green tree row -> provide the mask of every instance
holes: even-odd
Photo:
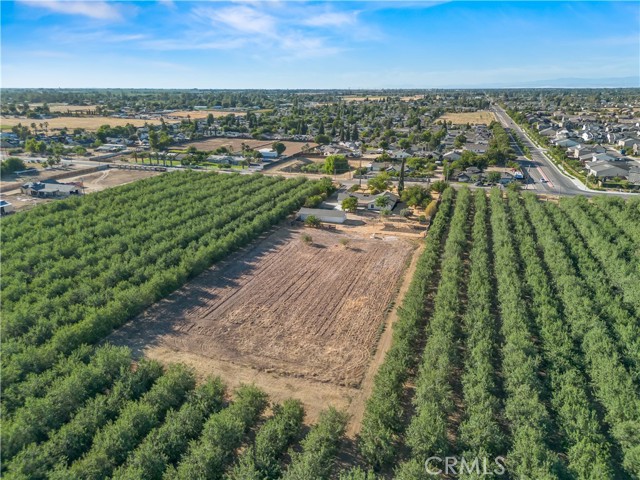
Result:
[[[459,191],[443,253],[441,274],[435,299],[433,313],[426,328],[427,337],[416,382],[415,394],[412,401],[416,409],[406,433],[406,443],[411,449],[411,457],[423,463],[427,458],[433,455],[445,456],[453,452],[448,437],[450,425],[448,419],[455,409],[453,394],[454,370],[461,365],[457,346],[460,336],[459,319],[461,307],[460,296],[465,289],[464,268],[463,256],[468,246],[468,219],[471,208],[471,193],[466,188]],[[405,466],[401,465],[399,475],[404,476],[402,470]]]
[[[429,291],[436,283],[436,275],[440,260],[442,244],[446,235],[456,191],[449,187],[443,194],[441,203],[430,227],[423,251],[418,260],[412,280],[398,311],[398,319],[394,325],[392,344],[376,374],[372,391],[366,403],[358,445],[361,453],[370,466],[379,468],[392,462],[396,454],[396,445],[402,430],[404,411],[402,398],[405,384],[417,359],[419,340],[423,334],[425,318],[426,298]]]
[[[636,313],[640,316],[640,261],[637,254],[639,250],[629,239],[594,207],[590,206],[586,199],[579,197],[573,199],[563,199],[559,205],[567,217],[571,219],[577,230],[584,239],[595,257],[599,260],[613,285],[621,290],[625,302],[634,308]]]
[[[588,380],[583,372],[584,366],[583,358],[576,350],[568,327],[562,314],[562,308],[541,260],[541,253],[537,246],[534,233],[519,196],[514,192],[509,192],[509,206],[514,226],[514,236],[516,240],[518,253],[524,264],[523,277],[526,281],[525,295],[530,298],[531,312],[542,341],[542,353],[547,366],[551,391],[551,403],[557,417],[557,423],[567,457],[569,472],[577,478],[590,479],[607,479],[614,478],[611,466],[611,446],[604,435],[596,408],[592,404]]]
[[[236,391],[234,401],[230,406],[220,412],[210,416],[204,426],[202,435],[191,443],[189,448],[176,467],[171,466],[166,470],[163,478],[168,480],[179,479],[189,480],[198,478],[217,479],[222,479],[225,471],[234,458],[236,449],[240,447],[249,429],[255,425],[267,404],[266,394],[254,386],[243,386]]]
[[[44,396],[54,381],[61,377],[69,375],[75,369],[82,364],[88,363],[94,350],[91,346],[85,345],[77,349],[70,356],[64,356],[50,369],[40,373],[33,373],[27,376],[23,382],[11,385],[9,387],[1,389],[2,407],[2,419],[5,420],[9,418],[15,410],[24,405],[28,398],[38,398]]]
[[[525,195],[525,204],[546,263],[563,305],[565,317],[570,328],[572,338],[580,347],[584,355],[585,369],[591,380],[596,398],[604,408],[606,421],[609,427],[609,433],[617,443],[624,457],[623,465],[633,475],[640,476],[640,403],[632,376],[625,368],[614,342],[611,338],[605,323],[600,317],[583,279],[578,275],[566,249],[554,228],[545,210],[533,196]]]
[[[135,370],[130,370],[117,381],[110,390],[91,399],[74,415],[72,419],[58,430],[44,443],[31,443],[18,454],[6,465],[7,471],[4,477],[14,479],[45,479],[55,465],[69,465],[83,455],[90,447],[96,432],[108,422],[115,419],[121,411],[144,394],[163,373],[161,365],[154,361],[140,361]]]
[[[630,240],[634,242],[637,248],[640,248],[640,199],[636,198],[631,198],[626,201],[618,197],[606,196],[598,196],[593,199],[594,204],[615,223],[617,227],[624,231]]]
[[[331,407],[321,413],[317,423],[301,443],[302,451],[291,454],[291,461],[287,470],[281,478],[285,480],[329,480],[334,466],[334,460],[337,453],[346,427],[347,415]]]
[[[263,480],[280,478],[283,457],[290,445],[299,438],[302,432],[302,423],[304,416],[304,408],[299,400],[290,399],[273,407],[273,416],[262,425],[256,435],[253,444],[245,450],[232,470],[225,478],[229,480]]]
[[[502,353],[502,372],[504,376],[504,389],[506,394],[504,415],[507,420],[512,440],[512,444],[507,456],[507,468],[513,475],[521,478],[554,479],[558,478],[558,459],[547,443],[551,430],[551,419],[544,402],[544,388],[538,373],[541,367],[541,359],[537,348],[533,341],[533,331],[531,317],[526,306],[523,287],[510,224],[501,191],[493,189],[490,196],[494,267],[497,285],[497,292],[501,321],[501,333],[503,338]]]
[[[28,398],[24,405],[16,411],[10,420],[2,422],[2,438],[3,462],[7,461],[14,457],[22,448],[33,442],[40,442],[46,440],[50,434],[68,421],[77,410],[81,408],[85,401],[112,385],[115,380],[120,377],[129,369],[131,361],[131,353],[128,348],[107,346],[98,349],[88,364],[81,363],[65,377],[61,377],[50,386],[45,396]]]
[[[130,453],[125,463],[114,472],[111,478],[121,480],[161,480],[168,465],[176,463],[187,449],[190,441],[200,434],[208,416],[217,412],[224,407],[225,387],[220,378],[209,379],[193,391],[179,410],[173,410],[168,413],[163,424],[149,433],[138,447]]]
[[[195,386],[195,374],[180,363],[169,366],[166,373],[157,380],[151,389],[137,401],[127,406],[114,421],[108,423],[94,435],[90,451],[69,466],[61,465],[49,474],[49,479],[102,479],[110,477],[114,469],[124,462],[129,454],[145,437],[151,430],[162,423],[168,411],[181,405],[189,393]]]
[[[497,371],[495,366],[498,361],[498,329],[496,320],[492,313],[493,284],[490,257],[487,198],[483,189],[475,192],[475,210],[472,237],[473,245],[470,254],[470,267],[468,285],[467,306],[463,319],[463,324],[467,347],[467,351],[462,378],[463,396],[465,409],[464,416],[459,428],[459,437],[465,458],[495,458],[506,450],[506,439],[501,427],[501,403],[498,396]]]
[[[635,378],[636,382],[640,379],[640,325],[632,309],[625,305],[619,291],[613,287],[602,265],[593,254],[593,250],[588,248],[568,217],[556,207],[547,206],[548,215],[558,232],[572,259],[577,271],[583,280],[600,315],[614,335],[617,347]]]

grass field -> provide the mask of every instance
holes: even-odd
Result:
[[[496,119],[494,113],[487,111],[478,111],[476,112],[448,113],[440,117],[439,120],[446,120],[451,122],[454,124],[489,124]]]
[[[71,105],[59,103],[53,103],[48,105],[50,112],[55,113],[60,112],[65,113],[68,111],[77,112],[81,112],[88,111],[96,109],[97,105]],[[39,107],[43,105],[42,103],[32,103],[29,108]]]
[[[28,126],[32,123],[38,124],[47,122],[49,131],[65,128],[72,130],[76,128],[83,128],[90,131],[96,130],[102,125],[107,124],[111,126],[123,126],[129,123],[137,127],[144,126],[145,123],[154,124],[159,124],[161,120],[157,119],[146,120],[142,119],[127,119],[97,116],[81,117],[61,117],[46,119],[36,119],[9,117],[4,116],[0,118],[1,129],[10,128],[20,123],[24,126]]]

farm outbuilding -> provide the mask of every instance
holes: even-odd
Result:
[[[328,223],[332,223],[343,224],[346,220],[346,215],[343,211],[323,209],[305,208],[301,208],[297,215],[297,218],[303,221],[310,216],[314,216],[318,218],[321,222]]]

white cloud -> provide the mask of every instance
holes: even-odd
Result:
[[[359,12],[328,12],[311,16],[302,21],[303,25],[319,27],[343,26],[352,25],[357,22],[357,16]]]
[[[224,8],[209,10],[209,18],[216,24],[222,24],[238,32],[245,33],[253,33],[267,35],[273,35],[276,30],[276,19],[270,15],[257,9],[246,6],[234,6]]]
[[[91,18],[103,20],[118,20],[122,19],[121,11],[116,6],[105,1],[91,1],[59,0],[42,1],[28,0],[21,0],[22,3],[31,7],[45,9],[55,13],[85,16]]]

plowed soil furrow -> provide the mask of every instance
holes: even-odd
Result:
[[[244,251],[208,270],[181,289],[114,333],[110,340],[116,343],[132,345],[140,354],[161,349],[195,355],[218,362],[223,362],[283,376],[336,385],[355,386],[359,384],[371,358],[387,308],[397,292],[398,283],[413,249],[407,240],[385,241],[363,237],[343,231],[309,230],[282,227]],[[313,245],[306,245],[300,236],[307,232],[313,237]],[[343,237],[349,240],[348,248],[338,243]]]

